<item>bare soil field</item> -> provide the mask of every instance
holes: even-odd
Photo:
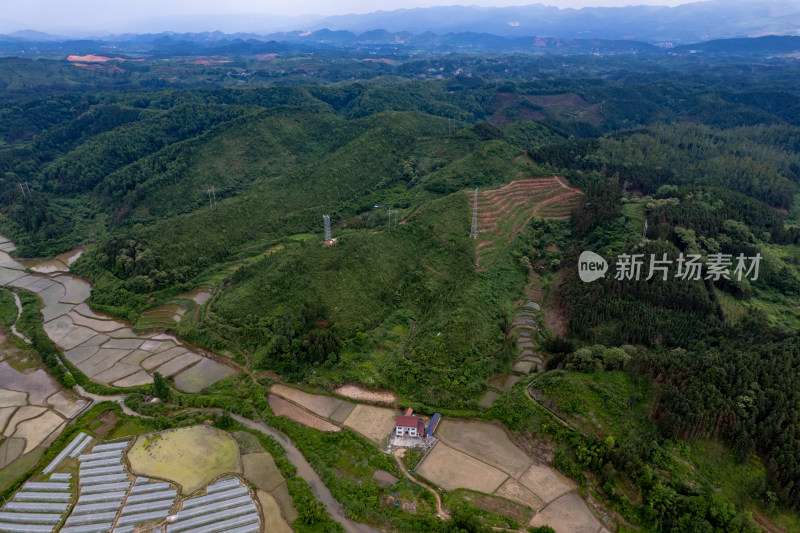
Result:
[[[79,396],[71,390],[65,389],[53,395],[46,400],[58,413],[67,418],[73,418],[87,406],[89,402]]]
[[[526,506],[517,503],[500,497],[496,497],[469,492],[465,494],[464,499],[476,507],[483,510],[509,517],[520,523],[526,523],[531,517],[534,511]]]
[[[331,414],[330,418],[336,422],[340,423],[344,423],[347,418],[352,412],[355,408],[357,404],[345,401]]]
[[[550,502],[567,492],[572,490],[576,487],[572,482],[545,465],[533,465],[518,479],[521,483],[532,491],[545,502]]]
[[[37,406],[23,406],[16,411],[9,421],[3,434],[7,437],[11,437],[16,430],[18,424],[26,420],[37,417],[46,411],[45,408]]]
[[[533,517],[529,525],[536,527],[549,524],[557,533],[596,533],[602,525],[589,510],[582,498],[575,492],[570,492],[552,502]]]
[[[258,500],[261,505],[263,516],[263,523],[264,531],[278,533],[292,533],[292,530],[284,520],[281,515],[276,499],[270,494],[259,490],[257,493]]]
[[[274,461],[273,457],[266,452],[248,454],[242,457],[243,470],[245,478],[254,483],[259,490],[270,492],[279,486],[284,480]]]
[[[26,444],[24,440],[20,438],[7,438],[0,446],[0,469],[4,468],[20,456],[25,448]]]
[[[66,424],[65,420],[53,411],[47,410],[41,416],[23,421],[18,424],[14,433],[14,438],[21,438],[26,440],[26,445],[23,453],[28,453],[41,444],[55,431],[60,431]]]
[[[269,394],[269,401],[270,407],[276,416],[284,416],[305,426],[327,432],[335,432],[342,431],[340,427],[326,420],[311,413],[289,401],[274,394]]]
[[[16,407],[2,407],[0,410],[0,432],[2,432],[6,425],[6,424],[16,409]]]
[[[352,384],[348,384],[337,388],[333,392],[339,395],[359,401],[363,401],[377,403],[383,403],[389,405],[394,406],[397,400],[397,396],[394,392],[388,391],[371,390],[361,386]]]
[[[532,460],[510,440],[504,429],[496,425],[477,421],[464,421],[445,419],[440,423],[437,434],[440,440],[450,446],[500,469],[514,477],[522,475],[532,464]]]
[[[385,488],[390,487],[395,484],[400,480],[388,472],[384,470],[376,470],[372,476],[375,481]]]
[[[535,510],[541,509],[545,503],[529,489],[521,484],[516,479],[509,479],[497,490],[495,494],[530,507]]]
[[[285,483],[278,486],[272,493],[280,508],[287,523],[292,523],[297,518],[298,514],[296,510],[293,506],[293,502],[288,490],[287,486]]]
[[[269,391],[291,401],[307,409],[312,412],[325,418],[329,418],[334,411],[342,404],[343,400],[328,396],[311,394],[280,384],[274,384]]]
[[[497,398],[499,396],[497,392],[492,390],[488,390],[478,403],[482,407],[490,407]]]
[[[451,491],[460,487],[485,493],[493,493],[508,477],[505,473],[446,445],[440,441],[425,459],[417,471],[421,475],[435,484]]]
[[[26,392],[7,389],[0,389],[0,408],[21,406],[27,404],[27,394]]]
[[[345,425],[363,435],[380,446],[388,436],[394,427],[395,420],[398,413],[389,409],[369,406],[358,404],[345,421]]]

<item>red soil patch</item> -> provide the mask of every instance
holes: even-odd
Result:
[[[74,62],[96,62],[119,61],[126,61],[125,58],[116,57],[112,58],[104,56],[92,55],[84,55],[86,56],[71,55],[67,56],[66,60]]]
[[[220,64],[228,63],[231,61],[229,60],[198,60],[191,62],[194,64],[209,66],[212,66]]]
[[[274,59],[279,55],[275,53],[272,53],[268,54],[258,54],[254,57],[260,61],[268,61]]]

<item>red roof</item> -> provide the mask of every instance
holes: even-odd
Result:
[[[418,427],[418,423],[419,419],[413,416],[398,416],[396,419],[396,426],[405,427]]]

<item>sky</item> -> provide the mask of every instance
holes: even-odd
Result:
[[[293,17],[310,14],[325,15],[364,13],[380,10],[462,4],[486,6],[503,6],[535,4],[536,0],[338,0],[295,0],[289,1],[227,0],[0,0],[0,33],[22,29],[69,33],[80,31],[112,32],[137,31],[140,24],[146,22],[168,25],[170,19],[209,15],[235,15],[248,14],[277,15],[281,17]],[[689,0],[538,0],[540,3],[562,7],[578,8],[587,6],[664,5],[674,6],[685,3]],[[302,23],[302,19],[279,21],[284,24]]]

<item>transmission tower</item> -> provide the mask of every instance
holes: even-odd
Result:
[[[210,206],[213,209],[216,205],[215,190],[213,186],[211,188],[207,190],[207,195],[208,193]]]
[[[324,240],[327,242],[331,241],[330,215],[323,215],[324,225]]]
[[[397,226],[399,215],[399,214],[398,210],[394,209],[390,209],[388,210],[387,211],[388,219],[388,223],[389,227],[394,226],[392,225]]]
[[[478,239],[477,219],[478,213],[478,188],[476,188],[474,194],[474,198],[473,213],[471,231],[470,238]]]

